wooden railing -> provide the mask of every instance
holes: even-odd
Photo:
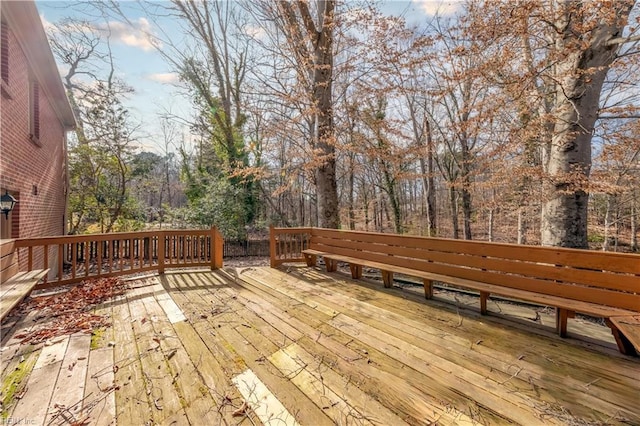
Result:
[[[312,230],[310,227],[288,228],[280,228],[270,227],[270,261],[271,267],[276,267],[283,263],[296,262],[306,262],[302,251],[308,248]]]
[[[51,269],[43,284],[39,284],[36,288],[45,288],[76,283],[88,278],[115,276],[151,271],[156,271],[161,274],[168,268],[209,267],[213,270],[222,267],[223,239],[215,227],[208,230],[164,230],[139,232],[65,236],[19,239],[15,241],[15,247],[18,252],[21,270]]]

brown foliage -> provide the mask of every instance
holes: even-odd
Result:
[[[47,296],[28,298],[19,305],[16,311],[19,315],[24,316],[31,312],[38,311],[36,318],[39,325],[27,332],[16,335],[15,338],[20,339],[22,344],[38,344],[59,336],[80,332],[90,333],[93,329],[110,325],[110,317],[103,315],[97,315],[92,312],[95,307],[111,299],[115,296],[122,295],[128,287],[120,278],[100,278],[87,280],[65,292]]]

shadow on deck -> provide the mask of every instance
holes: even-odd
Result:
[[[169,424],[455,424],[640,424],[640,364],[598,340],[561,339],[544,327],[527,320],[532,311],[518,311],[513,305],[497,305],[497,309],[522,318],[518,322],[498,316],[480,316],[474,309],[465,309],[465,296],[443,293],[436,295],[454,304],[424,300],[420,294],[409,289],[383,289],[381,284],[366,280],[354,281],[341,274],[327,274],[313,268],[284,266],[281,270],[262,267],[228,268],[217,271],[183,271],[131,279],[132,287],[126,294],[97,308],[94,313],[107,316],[111,325],[87,334],[66,335],[40,345],[21,344],[15,336],[38,324],[37,312],[3,322],[2,351],[2,393],[4,422],[40,424]],[[597,332],[599,325],[584,325]]]

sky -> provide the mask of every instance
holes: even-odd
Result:
[[[140,123],[140,128],[137,134],[141,149],[162,153],[161,135],[158,130],[159,116],[168,112],[181,117],[189,118],[191,114],[191,105],[181,89],[176,86],[177,76],[149,40],[148,33],[157,34],[165,32],[173,37],[180,37],[180,29],[178,23],[169,19],[158,22],[163,28],[155,28],[155,24],[146,18],[135,2],[120,2],[121,8],[133,26],[110,20],[109,25],[112,36],[112,47],[117,75],[135,90],[125,102],[135,123]],[[443,15],[454,13],[460,0],[399,0],[382,2],[381,11],[391,15],[403,15],[409,22],[428,18],[437,12]],[[46,31],[65,17],[76,17],[96,22],[96,26],[106,28],[106,22],[101,18],[97,18],[78,2],[48,1],[35,1]],[[190,135],[185,131],[185,140],[190,140]],[[66,73],[65,69],[60,67],[61,75]]]

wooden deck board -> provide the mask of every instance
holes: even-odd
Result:
[[[150,403],[153,421],[158,424],[174,420],[179,421],[179,417],[185,415],[179,396],[175,389],[173,375],[167,364],[161,342],[172,337],[155,331],[154,324],[164,312],[157,303],[153,303],[153,287],[145,286],[128,293],[132,329],[136,337],[136,343],[140,357],[143,383]]]
[[[54,343],[43,348],[29,377],[26,387],[27,391],[22,398],[19,399],[11,415],[12,418],[21,419],[25,422],[28,421],[33,421],[39,424],[45,424],[45,420],[50,403],[52,399],[54,389],[62,365],[62,361],[69,341],[69,337],[64,338],[60,338]]]
[[[423,303],[422,297],[403,292],[399,299],[397,289],[390,290],[369,285],[364,281],[358,281],[359,286],[345,285],[334,278],[324,275],[322,279],[327,288],[325,292],[331,295],[332,289],[339,288],[342,293],[358,295],[354,299],[365,300],[370,304],[396,314],[396,320],[411,325],[417,322],[425,325],[424,329],[432,329],[439,335],[449,340],[458,340],[461,344],[470,346],[481,340],[481,345],[474,346],[474,350],[483,350],[491,345],[511,351],[518,351],[518,345],[528,350],[545,353],[558,354],[562,357],[569,351],[574,351],[576,346],[591,346],[582,342],[557,338],[551,333],[543,333],[546,338],[540,339],[529,334],[533,327],[526,325],[523,333],[522,327],[515,323],[495,318],[482,316],[473,311],[460,312],[455,306],[433,302]],[[626,383],[635,382],[635,372],[625,369],[620,371],[616,359],[626,359],[614,351],[607,353],[577,350],[574,354],[581,362],[595,369],[611,372],[612,376],[632,379]],[[434,315],[434,305],[442,309],[437,309],[437,319]],[[535,348],[530,347],[532,338],[535,342]],[[466,339],[465,336],[474,336]]]
[[[565,424],[640,424],[640,361],[621,355],[596,341],[562,340],[551,331],[498,316],[480,316],[475,307],[448,305],[399,288],[384,289],[381,284],[306,267],[278,269],[252,267],[198,272],[188,271],[131,279],[134,289],[95,310],[111,317],[112,325],[88,335],[62,336],[45,345],[24,345],[14,336],[38,324],[35,312],[22,318],[8,317],[2,324],[2,383],[10,382],[10,372],[19,366],[31,371],[18,387],[22,398],[14,400],[5,415],[43,424],[85,419],[90,425],[129,424],[296,424],[305,425],[340,424]],[[60,416],[62,407],[73,407],[68,419]],[[245,400],[253,406],[240,411]]]
[[[77,334],[71,336],[67,347],[48,410],[47,417],[45,421],[46,425],[61,425],[82,421],[82,404],[88,364],[91,336],[87,334]]]
[[[91,336],[88,358],[88,363],[84,389],[81,419],[86,419],[90,426],[106,426],[116,424],[115,390],[114,357],[114,331],[112,326],[108,325],[94,330]],[[94,308],[94,314],[112,318],[112,305],[108,303]]]
[[[113,355],[113,348],[109,347],[104,347],[91,350],[89,354],[89,363],[86,378],[83,411],[84,416],[88,416],[91,426],[106,426],[115,424],[116,415],[115,396],[115,377],[113,369],[114,360]]]
[[[132,318],[128,304],[125,299],[116,301],[113,308],[114,346],[114,361],[115,383],[119,388],[115,395],[116,411],[116,422],[135,424],[145,424],[151,420],[151,408],[144,383],[142,368],[140,360],[141,355],[138,350],[135,333],[131,325]]]
[[[504,382],[510,392],[530,390],[532,381],[544,380],[561,388],[570,395],[575,395],[575,401],[580,401],[580,405],[574,405],[574,410],[589,414],[594,406],[604,406],[612,412],[619,408],[623,413],[626,409],[606,403],[608,392],[600,392],[599,385],[592,386],[586,391],[585,386],[594,380],[595,376],[588,376],[584,380],[576,380],[563,373],[557,376],[550,374],[549,369],[541,369],[536,365],[516,358],[506,359],[498,352],[486,349],[491,346],[490,342],[485,343],[479,334],[474,334],[477,340],[461,339],[444,329],[430,333],[424,322],[412,320],[405,315],[395,314],[385,309],[342,296],[339,292],[329,291],[322,295],[323,300],[331,300],[338,306],[349,308],[352,316],[364,315],[363,321],[379,330],[396,335],[405,335],[404,339],[435,355],[455,362],[462,367],[483,375],[498,383]],[[550,403],[556,399],[543,388],[538,388],[537,392]],[[306,295],[320,292],[317,288],[302,288]],[[299,282],[295,282],[298,288],[305,286]],[[280,282],[277,287],[283,287],[286,283]],[[372,301],[371,297],[360,298]],[[397,297],[392,300],[397,305]]]
[[[305,325],[303,321],[306,321],[309,317],[308,313],[304,313],[295,318],[290,319],[298,328],[305,331],[307,337],[328,347],[335,353],[341,353],[344,358],[350,363],[362,358],[361,354],[373,350],[368,346],[363,347],[360,354],[353,351],[336,341],[331,337],[340,331],[335,328],[331,328],[323,332],[319,332],[315,329],[311,329],[309,325]],[[421,419],[428,418],[433,422],[439,417],[434,417],[433,414],[439,412],[441,416],[448,409],[441,404],[434,407],[430,406],[415,419],[415,421],[422,421]],[[389,383],[391,376],[386,377],[385,385],[389,388],[395,387],[393,383]],[[244,280],[253,282],[252,286],[259,285],[257,281],[248,279],[248,276],[244,276]],[[323,311],[337,312],[335,309],[324,306]],[[272,306],[269,310],[279,312],[279,315],[283,315],[281,311]],[[440,388],[434,393],[441,394],[446,393],[444,389]],[[427,395],[422,394],[415,400],[427,399]],[[307,298],[310,302],[311,306],[318,306],[318,303]],[[325,321],[328,323],[334,316],[326,316]],[[282,300],[282,297],[275,297],[274,295],[273,300]],[[298,296],[288,291],[289,296],[296,297]],[[433,381],[425,376],[424,379],[429,382]],[[457,415],[459,421],[465,417]],[[414,394],[417,393],[414,389]],[[459,398],[459,395],[454,396]]]
[[[282,283],[280,282],[277,287],[278,289],[283,291],[285,294],[298,300],[306,299],[308,304],[309,303],[312,305],[316,305],[317,301],[312,299],[308,296],[304,296],[300,294],[300,290],[288,289],[282,290]],[[264,286],[271,286],[275,289],[274,279],[272,276],[271,279],[268,279],[262,282]],[[339,309],[339,304],[336,304],[335,307],[330,307],[324,306],[334,312],[336,312],[336,309]],[[303,294],[308,295],[313,293],[306,290]],[[467,386],[473,388],[473,385],[472,385]],[[247,280],[246,274],[244,279]],[[450,380],[448,378],[443,381]],[[516,410],[514,407],[512,411]],[[329,321],[330,324],[333,320]],[[441,389],[439,393],[443,391]]]
[[[234,372],[228,372],[227,376],[237,377],[248,368],[257,373],[260,379],[271,390],[278,389],[279,400],[296,419],[302,424],[331,424],[326,416],[316,408],[289,382],[278,373],[276,368],[266,361],[266,356],[276,349],[275,343],[271,342],[260,333],[240,335],[240,331],[244,332],[272,326],[252,314],[245,308],[237,302],[235,293],[225,293],[228,283],[216,288],[216,294],[208,294],[204,297],[195,294],[186,287],[184,293],[180,296],[197,312],[197,307],[208,307],[209,315],[202,319],[203,314],[199,315],[196,328],[205,339],[207,335],[215,335],[216,345],[209,336],[209,346],[215,350],[224,352],[224,357],[228,359],[227,365],[234,365],[239,369]],[[274,329],[268,336],[275,336],[276,342],[290,342],[283,334],[277,335]],[[256,326],[248,324],[257,324],[261,322],[264,324]],[[208,327],[201,324],[207,323]],[[178,296],[173,292],[174,297]]]
[[[599,386],[607,382],[600,383],[602,380],[595,377],[598,373],[588,376],[588,380],[582,381],[574,381],[574,385],[575,393],[569,395],[575,395],[575,400],[581,405],[573,404],[574,410],[582,414],[589,415],[593,413],[593,403],[597,406],[605,406],[610,413],[616,413],[623,418],[623,416],[628,415],[635,419],[637,415],[633,410],[629,410],[627,407],[633,406],[633,400],[637,400],[638,397],[628,392],[628,388],[617,388],[618,393],[614,394],[605,390],[602,392],[598,392]],[[552,388],[556,393],[559,387],[563,393],[562,397],[571,402],[572,398],[566,398],[565,393],[567,370],[559,371],[556,381],[551,379],[548,370],[544,368],[543,374],[535,378],[536,381],[540,379],[540,384],[535,384],[536,392],[541,393],[548,387]],[[268,278],[264,281],[275,288],[281,289],[284,287],[283,293],[291,293],[291,291],[296,291],[282,284],[289,278],[282,278],[279,283],[277,277]],[[317,290],[307,284],[295,281],[291,286],[296,286],[300,291],[305,293],[306,297],[310,294]],[[506,372],[510,374],[507,378],[514,374],[517,370],[525,377],[527,377],[526,371],[528,367],[521,370],[517,364],[521,363],[523,359],[517,360],[516,355],[512,355],[511,359],[516,362],[512,366],[512,373]],[[638,373],[637,369],[632,369],[619,371],[619,368],[612,384],[615,387],[615,381],[620,379],[621,374],[623,378],[628,374],[632,377]],[[407,329],[408,325],[403,321],[404,317],[394,318],[394,321],[389,321],[390,324],[400,324],[400,328]],[[333,288],[321,296],[325,302],[334,296],[337,297],[338,292],[333,291]],[[612,395],[614,402],[613,404],[609,404],[605,401],[601,403],[600,398]],[[505,327],[507,336],[505,336],[506,342],[513,338],[513,329],[509,336],[509,329]],[[529,377],[525,386],[530,389],[534,377]],[[556,403],[553,397],[545,402],[552,407]],[[487,366],[480,362],[479,366],[489,369],[493,369],[497,367],[491,365]],[[469,339],[466,343],[467,348],[474,346],[474,341]],[[359,297],[355,299],[363,300],[372,300],[372,294],[367,297]],[[475,347],[480,347],[484,350],[488,347],[483,342]],[[477,337],[486,334],[486,330],[478,335],[475,331],[472,335]],[[403,302],[398,300],[397,296],[394,296],[394,305]],[[270,272],[266,270],[261,270],[256,274],[268,274]],[[606,360],[605,365],[611,365],[610,360],[605,357],[601,357]],[[510,386],[512,381],[522,381],[516,377],[508,382]],[[447,333],[443,331],[440,338],[447,334],[451,334],[451,332]],[[551,386],[545,383],[551,380],[552,381]],[[497,356],[505,358],[501,352]],[[375,291],[375,295],[381,294],[381,292]],[[464,360],[464,357],[460,356],[458,360]],[[530,344],[530,342],[524,342],[524,344]],[[585,393],[594,395],[587,395],[585,398]],[[587,353],[586,357],[592,356]],[[343,306],[345,301],[341,301]],[[594,362],[602,362],[597,360]],[[326,280],[326,275],[323,276]],[[379,329],[382,326],[378,325]],[[586,373],[591,375],[591,372]],[[397,331],[396,334],[401,332]],[[283,275],[281,277],[287,277]]]
[[[155,278],[148,280],[155,283],[151,288],[154,293],[154,298],[146,298],[142,299],[148,315],[151,315],[151,322],[156,336],[162,336],[159,340],[160,350],[169,368],[174,386],[182,406],[190,424],[200,422],[211,424],[218,422],[221,418],[215,409],[215,402],[198,373],[198,368],[192,361],[176,331],[172,325],[187,320],[182,312],[157,280]],[[167,315],[163,317],[160,307]]]

